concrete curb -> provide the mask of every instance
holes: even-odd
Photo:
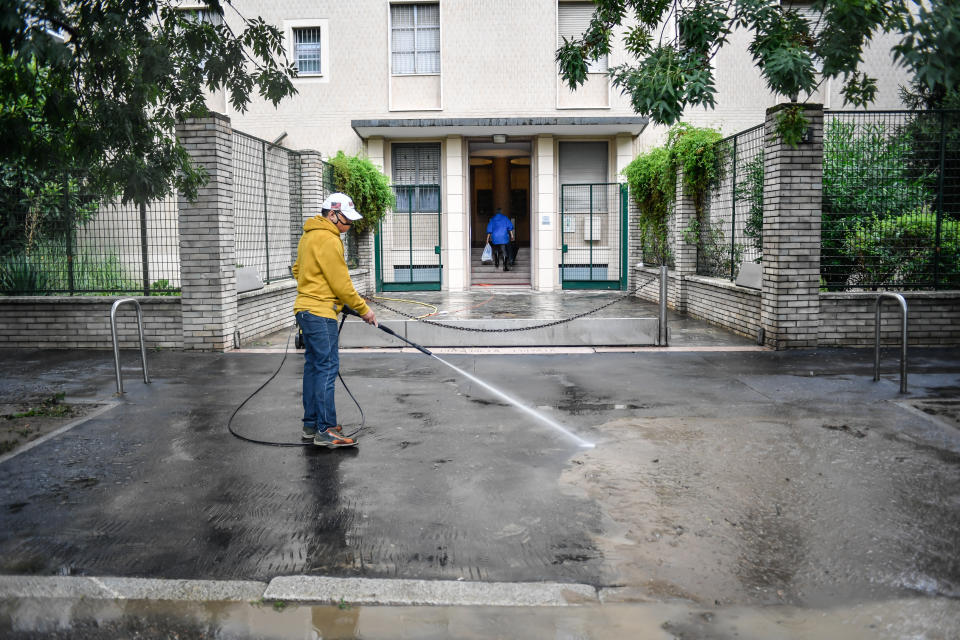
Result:
[[[27,598],[48,598],[69,599],[78,598],[124,600],[213,601],[259,601],[267,587],[266,583],[250,581],[176,580],[134,578],[35,576],[0,576],[0,599]]]
[[[491,606],[562,606],[599,603],[597,593],[593,586],[578,584],[548,583],[485,583],[479,582],[342,578],[333,578],[309,576],[274,577],[263,596],[265,600],[335,604],[342,601],[352,604],[462,606],[476,605]]]
[[[0,576],[0,600],[23,599],[65,599],[185,601],[191,602],[224,601],[252,602],[260,600],[310,604],[337,604],[344,602],[355,605],[502,606],[538,606],[553,607],[601,603],[596,590],[590,585],[555,583],[485,583],[481,582],[348,578],[334,578],[314,576],[288,576],[275,578],[268,583],[253,581],[181,580],[101,577],[31,576]]]

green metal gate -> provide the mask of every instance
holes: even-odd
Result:
[[[376,254],[377,290],[382,291],[425,290],[440,290],[442,269],[441,258],[441,227],[440,186],[435,184],[395,185],[396,207],[385,215],[376,238]]]
[[[561,239],[562,249],[560,269],[561,284],[563,289],[627,289],[627,228],[628,194],[627,185],[615,183],[598,183],[594,184],[561,184],[560,205]]]

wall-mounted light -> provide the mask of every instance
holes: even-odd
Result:
[[[507,140],[507,136],[504,134],[494,134],[492,138],[494,143],[499,144],[505,144]]]

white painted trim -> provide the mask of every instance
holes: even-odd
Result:
[[[443,24],[443,4],[439,0],[435,2],[438,6],[440,29],[440,72],[433,74],[394,74],[392,68],[392,23],[391,6],[402,4],[433,4],[430,0],[399,0],[386,3],[387,37],[386,55],[388,92],[388,103],[387,107],[389,112],[438,111],[444,110],[444,84],[443,79],[444,59],[444,44],[443,39],[445,30]],[[401,109],[393,107],[392,84],[392,77],[440,76],[440,107],[413,109]]]
[[[331,36],[328,19],[296,19],[294,20],[284,20],[282,25],[285,36],[286,50],[292,58],[291,62],[296,63],[295,54],[295,44],[293,34],[294,28],[319,28],[321,32],[321,73],[302,76],[293,79],[294,83],[312,84],[319,83],[329,83],[331,78],[330,40]]]

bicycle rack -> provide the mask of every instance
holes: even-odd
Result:
[[[141,307],[137,300],[133,298],[123,298],[115,301],[112,306],[110,316],[114,355],[117,387],[117,394],[120,395],[124,394],[123,388],[119,355],[119,347],[117,335],[116,320],[116,312],[121,305],[127,303],[133,303],[136,309],[140,344],[141,359],[144,382],[149,383],[150,381],[148,375],[146,360],[146,355]]]
[[[902,310],[902,326],[901,333],[900,394],[907,394],[907,347],[908,325],[908,307],[906,299],[900,294],[884,292],[878,295],[876,300],[875,325],[874,381],[879,381],[880,352],[881,308],[883,299],[890,299],[898,301]]]

